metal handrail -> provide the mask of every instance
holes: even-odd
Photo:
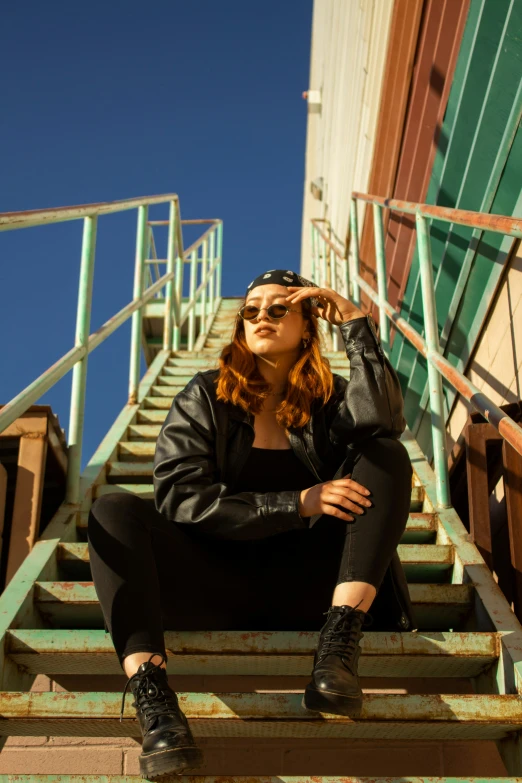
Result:
[[[193,350],[196,337],[196,310],[200,311],[200,336],[206,333],[209,318],[215,314],[221,297],[222,222],[218,220],[181,221],[179,202],[177,194],[165,195],[50,209],[0,214],[0,230],[9,230],[82,219],[84,224],[83,231],[75,341],[74,347],[0,409],[0,433],[9,426],[71,369],[73,373],[69,427],[66,503],[78,506],[80,498],[80,476],[85,404],[88,355],[128,319],[132,317],[128,404],[137,404],[140,377],[141,337],[143,308],[157,294],[165,290],[163,350],[180,350],[181,327],[188,318],[188,350]],[[89,335],[97,225],[98,216],[136,208],[138,212],[133,299],[93,333]],[[212,223],[211,227],[185,251],[181,227],[186,222]],[[168,225],[167,260],[157,260],[152,225]],[[165,221],[148,221],[148,206],[169,203],[169,219]],[[190,296],[182,317],[184,263],[190,263]],[[150,262],[156,266],[158,279],[153,282],[150,273]],[[159,278],[159,262],[167,265],[166,273]],[[200,283],[197,287],[198,261],[201,267]],[[147,259],[149,248],[153,249],[153,259]]]
[[[522,239],[522,219],[489,213],[484,213],[472,211],[385,198],[353,191],[352,198],[358,200],[378,205],[391,210],[416,215],[420,215],[426,218],[432,218],[473,228],[500,233]]]
[[[428,219],[434,219],[522,238],[522,219],[402,201],[353,192],[350,215],[350,234],[351,246],[340,250],[320,226],[328,221],[312,219],[312,280],[320,285],[330,285],[336,289],[340,277],[341,292],[360,306],[360,288],[379,307],[381,339],[385,353],[389,357],[389,320],[427,360],[434,464],[438,507],[451,508],[443,403],[442,375],[488,421],[499,431],[500,435],[522,454],[522,428],[486,396],[461,372],[454,367],[440,352]],[[399,314],[387,299],[387,289],[383,218],[383,208],[415,215],[421,279],[425,339]],[[377,280],[377,293],[360,275],[357,199],[373,205]],[[335,348],[338,333],[337,328],[332,334]]]

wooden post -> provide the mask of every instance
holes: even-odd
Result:
[[[506,499],[506,506],[509,534],[511,562],[513,578],[513,587],[514,609],[520,620],[522,616],[522,456],[508,443],[504,440],[503,449],[504,483]]]
[[[47,416],[39,416],[32,419],[32,431],[25,431],[20,439],[17,474],[7,569],[6,578],[6,586],[33,547],[38,535],[44,479],[45,466],[47,451]]]
[[[465,430],[466,451],[470,529],[470,533],[474,542],[487,564],[489,569],[493,570],[491,529],[490,523],[487,462],[486,451],[486,437],[491,427],[488,423],[483,424],[468,424]]]
[[[0,463],[0,557],[2,552],[4,521],[5,523],[5,511],[7,491],[7,472],[4,466]]]

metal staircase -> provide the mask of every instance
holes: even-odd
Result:
[[[183,692],[178,695],[196,738],[257,738],[353,740],[401,741],[489,739],[495,741],[506,766],[508,777],[492,778],[465,777],[465,781],[522,780],[522,629],[454,510],[438,505],[435,476],[409,430],[402,436],[414,466],[410,518],[398,551],[406,572],[419,629],[406,633],[365,632],[359,670],[363,678],[378,678],[379,686],[366,694],[361,715],[355,719],[309,712],[301,707],[302,689],[266,691],[277,677],[309,677],[318,633],[166,631],[169,674],[234,676],[235,692]],[[125,406],[81,476],[77,503],[64,503],[0,599],[1,674],[0,729],[1,736],[140,736],[131,700],[127,701],[123,722],[119,721],[121,691],[29,692],[36,675],[85,677],[122,674],[91,582],[86,535],[88,510],[95,497],[111,492],[132,492],[152,500],[152,463],[155,441],[174,396],[198,371],[214,367],[221,348],[230,338],[232,320],[241,300],[220,297],[214,312],[202,313],[207,327],[192,351],[160,348],[140,383],[133,403]],[[385,778],[350,778],[350,770],[339,771],[340,778],[321,777],[321,769],[311,769],[308,777],[280,777],[284,769],[266,769],[264,778],[235,778],[246,781],[377,781]],[[17,781],[124,781],[133,777],[3,775]],[[326,350],[333,372],[349,377],[349,365],[344,351]],[[386,777],[400,783],[428,781],[425,777]],[[440,679],[455,682],[455,688],[435,691]],[[202,776],[189,779],[212,781],[212,769],[205,769]],[[419,677],[429,686],[418,693]]]

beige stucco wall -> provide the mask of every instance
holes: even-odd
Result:
[[[514,402],[521,398],[522,394],[522,245],[520,245],[510,261],[503,281],[477,343],[475,353],[466,375],[479,389],[497,405]],[[448,448],[452,448],[461,433],[471,407],[468,402],[459,397],[453,409],[447,425],[448,439]]]
[[[344,244],[348,223],[351,190],[366,190],[371,165],[389,32],[394,0],[314,0],[309,90],[321,92],[321,107],[318,113],[309,102],[306,152],[302,238],[301,271],[305,276],[310,274],[310,219],[316,217],[329,219],[336,234]],[[310,191],[310,183],[318,177],[324,178],[323,201],[315,200]]]

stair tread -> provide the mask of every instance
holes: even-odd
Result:
[[[121,470],[120,463],[129,471],[128,475],[133,475],[133,471],[137,470],[139,475],[142,475],[142,466],[148,463],[152,475],[153,460],[144,460],[148,457],[154,457],[156,449],[156,442],[162,425],[143,425],[155,429],[156,433],[154,439],[147,440],[143,439],[124,440],[118,441],[118,455],[119,459],[112,460],[107,463],[110,470],[114,465],[118,465],[118,475],[122,475]],[[422,487],[415,483],[417,480],[415,474],[412,477],[412,492],[414,488],[418,496],[423,492]],[[140,425],[130,425],[129,428]]]
[[[143,409],[161,409],[167,411],[170,409],[172,402],[173,397],[146,396],[143,401]]]
[[[114,484],[98,484],[93,489],[94,497],[119,492],[128,492],[139,496],[145,499],[153,499],[154,495],[153,483],[133,483],[119,482]],[[145,473],[143,467],[144,463],[126,462],[113,462],[109,464],[107,471],[109,476],[112,475],[123,477],[132,475],[128,466],[136,465],[140,465],[139,470],[135,475],[144,476],[152,476],[152,468],[149,468],[149,472]],[[424,496],[424,489],[420,486],[414,486],[412,489],[410,511],[421,511]]]
[[[412,600],[425,602],[438,601],[443,603],[456,601],[461,602],[469,601],[474,590],[474,586],[470,583],[462,584],[427,584],[414,584],[409,586]],[[97,598],[92,581],[84,581],[80,582],[63,580],[49,581],[35,581],[36,586],[46,591],[63,590],[64,599],[74,596],[77,589],[81,595],[85,591],[92,591],[92,600],[97,603]]]
[[[260,655],[286,655],[292,657],[314,654],[320,631],[228,631],[212,631],[211,635],[206,631],[197,631],[166,631],[166,645],[171,653],[184,656],[206,654],[218,657],[240,654],[245,656]],[[502,634],[498,632],[442,632],[430,633],[408,632],[381,632],[366,629],[360,644],[363,656],[403,655],[467,657],[471,655],[494,660],[498,657]],[[113,650],[112,642],[106,631],[94,630],[71,631],[67,629],[8,629],[7,653],[80,652]]]
[[[312,668],[319,632],[298,632],[266,631],[262,633],[238,631],[165,631],[165,642],[168,653],[168,672],[174,674],[211,675],[308,676]],[[497,660],[500,643],[499,634],[486,632],[444,633],[391,633],[366,631],[361,643],[362,653],[359,663],[359,673],[364,677],[473,677],[485,671]],[[16,629],[8,631],[6,653],[19,666],[36,674],[92,673],[101,674],[120,674],[121,670],[110,636],[103,630],[42,629],[35,630]]]
[[[397,738],[498,739],[522,728],[522,695],[444,695],[366,694],[359,714],[354,718],[308,711],[301,706],[302,693],[192,693],[178,692],[180,706],[190,722],[194,735],[200,737],[257,737],[279,736],[370,738],[388,739]],[[4,735],[103,736],[139,736],[139,728],[131,698],[126,702],[123,722],[119,720],[121,701],[121,693],[91,692],[1,692],[0,697],[0,733]]]
[[[471,776],[462,777],[414,776],[388,776],[384,777],[348,776],[337,777],[316,775],[312,776],[271,775],[233,775],[233,783],[507,783],[507,777]],[[146,779],[138,775],[75,775],[45,774],[31,775],[15,774],[17,776],[5,775],[5,783],[147,783]],[[231,776],[222,776],[200,775],[196,776],[184,775],[177,775],[175,780],[179,783],[231,783]],[[522,777],[509,776],[509,783],[522,783]]]
[[[406,533],[413,533],[417,532],[428,533],[435,533],[438,525],[436,514],[424,512],[412,512],[408,518],[406,528]],[[83,515],[78,518],[77,527],[87,529],[87,518]]]
[[[454,549],[453,545],[439,544],[399,544],[397,550],[402,563],[414,563],[439,564],[437,563],[449,564],[453,563],[454,553]],[[59,561],[76,561],[89,562],[89,557],[88,544],[83,542],[77,543],[62,542],[57,545],[57,556]]]

